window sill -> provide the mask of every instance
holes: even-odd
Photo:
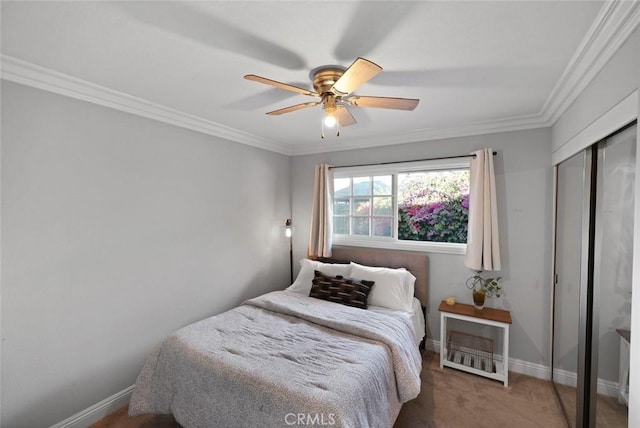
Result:
[[[352,236],[338,235],[333,237],[333,244],[339,245],[378,248],[393,249],[409,251],[416,251],[432,253],[463,255],[466,253],[466,244],[430,242],[406,241],[400,241],[391,239],[368,237],[358,237]]]

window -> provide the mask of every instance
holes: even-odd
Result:
[[[360,176],[344,178],[338,178],[334,180],[334,234],[392,237],[394,217],[393,212],[393,188],[391,174],[382,176]]]
[[[396,248],[418,249],[451,253],[464,253],[467,237],[469,197],[469,161],[466,157],[453,160],[439,160],[373,166],[338,168],[334,169],[333,220],[334,243]]]
[[[398,174],[398,240],[404,240],[459,243],[467,243],[467,235],[469,199],[469,169],[453,169],[446,170],[411,172]]]

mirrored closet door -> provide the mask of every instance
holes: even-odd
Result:
[[[552,379],[570,427],[627,427],[628,371],[628,346],[630,339],[631,289],[634,195],[636,144],[636,125],[631,125],[556,166],[556,208],[555,277],[553,319]]]
[[[594,314],[593,345],[598,350],[593,352],[593,375],[597,381],[596,393],[592,400],[596,400],[595,426],[608,427],[627,427],[628,351],[624,341],[630,340],[632,267],[633,263],[633,232],[636,144],[636,127],[633,126],[605,140],[598,148],[598,179],[597,184],[594,280]]]
[[[553,380],[570,427],[576,427],[575,412],[577,395],[576,391],[577,383],[578,361],[579,315],[582,243],[583,221],[588,221],[588,213],[583,215],[584,207],[583,201],[588,193],[590,176],[584,173],[591,161],[591,151],[585,151],[575,155],[561,164],[557,168],[556,245],[555,249],[556,281],[554,300],[553,364]]]

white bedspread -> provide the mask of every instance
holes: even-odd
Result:
[[[362,310],[286,292],[273,292],[248,301],[235,309],[188,326],[169,336],[150,356],[138,378],[130,405],[130,415],[171,413],[183,427],[245,426],[287,426],[295,419],[303,418],[306,426],[392,427],[401,403],[416,398],[420,389],[421,359],[408,317]]]

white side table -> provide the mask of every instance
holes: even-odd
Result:
[[[509,327],[512,321],[510,312],[504,310],[489,308],[478,310],[472,305],[457,303],[453,305],[449,305],[442,301],[438,309],[441,315],[440,354],[440,368],[449,367],[472,373],[503,382],[505,387],[508,386],[509,331]],[[471,367],[448,360],[447,355],[448,351],[447,346],[447,321],[449,318],[462,320],[473,323],[494,326],[502,329],[503,335],[503,363],[495,362],[496,371],[492,373]]]
[[[616,329],[616,331],[620,336],[619,374],[619,388],[618,401],[628,406],[629,401],[628,390],[630,359],[630,346],[631,334],[630,330],[620,329]]]

